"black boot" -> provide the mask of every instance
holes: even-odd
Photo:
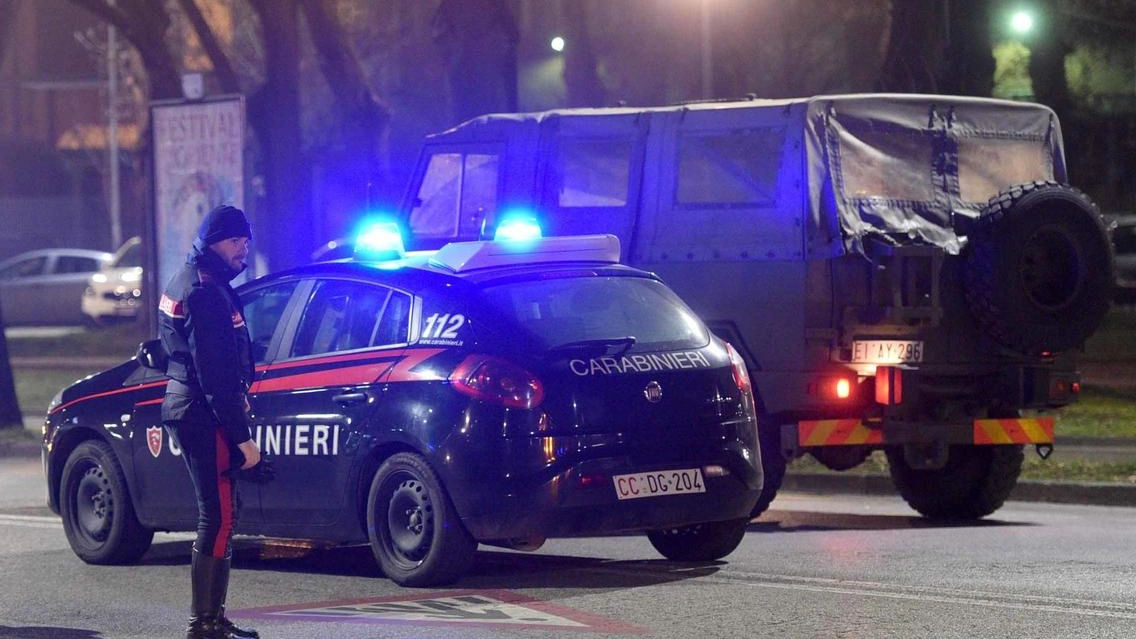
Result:
[[[228,635],[217,623],[218,612],[213,603],[216,596],[215,564],[219,561],[209,555],[193,550],[191,565],[191,592],[192,596],[191,615],[187,629],[186,639],[228,639]]]
[[[215,618],[217,627],[225,632],[226,639],[259,639],[259,633],[253,629],[244,629],[237,626],[224,615],[224,606],[227,595],[231,558],[215,559],[213,580],[214,586],[212,593],[213,599],[210,606],[215,612]]]

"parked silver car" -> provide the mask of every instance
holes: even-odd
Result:
[[[80,303],[89,278],[113,258],[110,252],[81,249],[55,248],[29,251],[0,262],[0,305],[5,326],[26,325],[72,325],[82,323]]]
[[[100,271],[90,277],[82,297],[81,308],[87,322],[95,326],[102,326],[118,320],[132,320],[137,318],[142,298],[142,285],[143,275],[141,238],[136,236],[127,240],[115,253],[111,261],[103,265]]]

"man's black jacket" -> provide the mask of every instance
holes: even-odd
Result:
[[[246,408],[246,395],[254,374],[249,335],[239,298],[228,283],[240,273],[228,267],[218,255],[198,241],[187,257],[187,263],[170,280],[160,301],[159,330],[163,346],[169,354],[167,373],[170,380],[162,407],[162,422],[175,421],[205,423],[217,422],[223,427],[231,444],[239,444],[251,439]]]

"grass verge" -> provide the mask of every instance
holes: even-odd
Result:
[[[1058,436],[1100,438],[1115,438],[1136,439],[1136,398],[1131,389],[1086,385],[1077,403],[1067,407],[1059,414],[1056,429]]]
[[[148,338],[143,323],[123,323],[99,329],[90,329],[58,336],[46,337],[34,337],[26,336],[15,338],[9,335],[7,342],[10,357],[120,357],[125,360],[135,354],[140,342]]]
[[[42,369],[38,368],[21,368],[13,371],[18,404],[23,414],[41,416],[45,413],[52,397],[60,390],[97,371],[82,367],[61,369],[55,368]]]

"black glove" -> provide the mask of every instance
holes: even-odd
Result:
[[[256,484],[265,484],[271,482],[275,477],[275,471],[273,457],[266,455],[262,455],[260,461],[254,466],[248,469],[234,468],[224,472],[225,475],[236,480],[245,481]]]

